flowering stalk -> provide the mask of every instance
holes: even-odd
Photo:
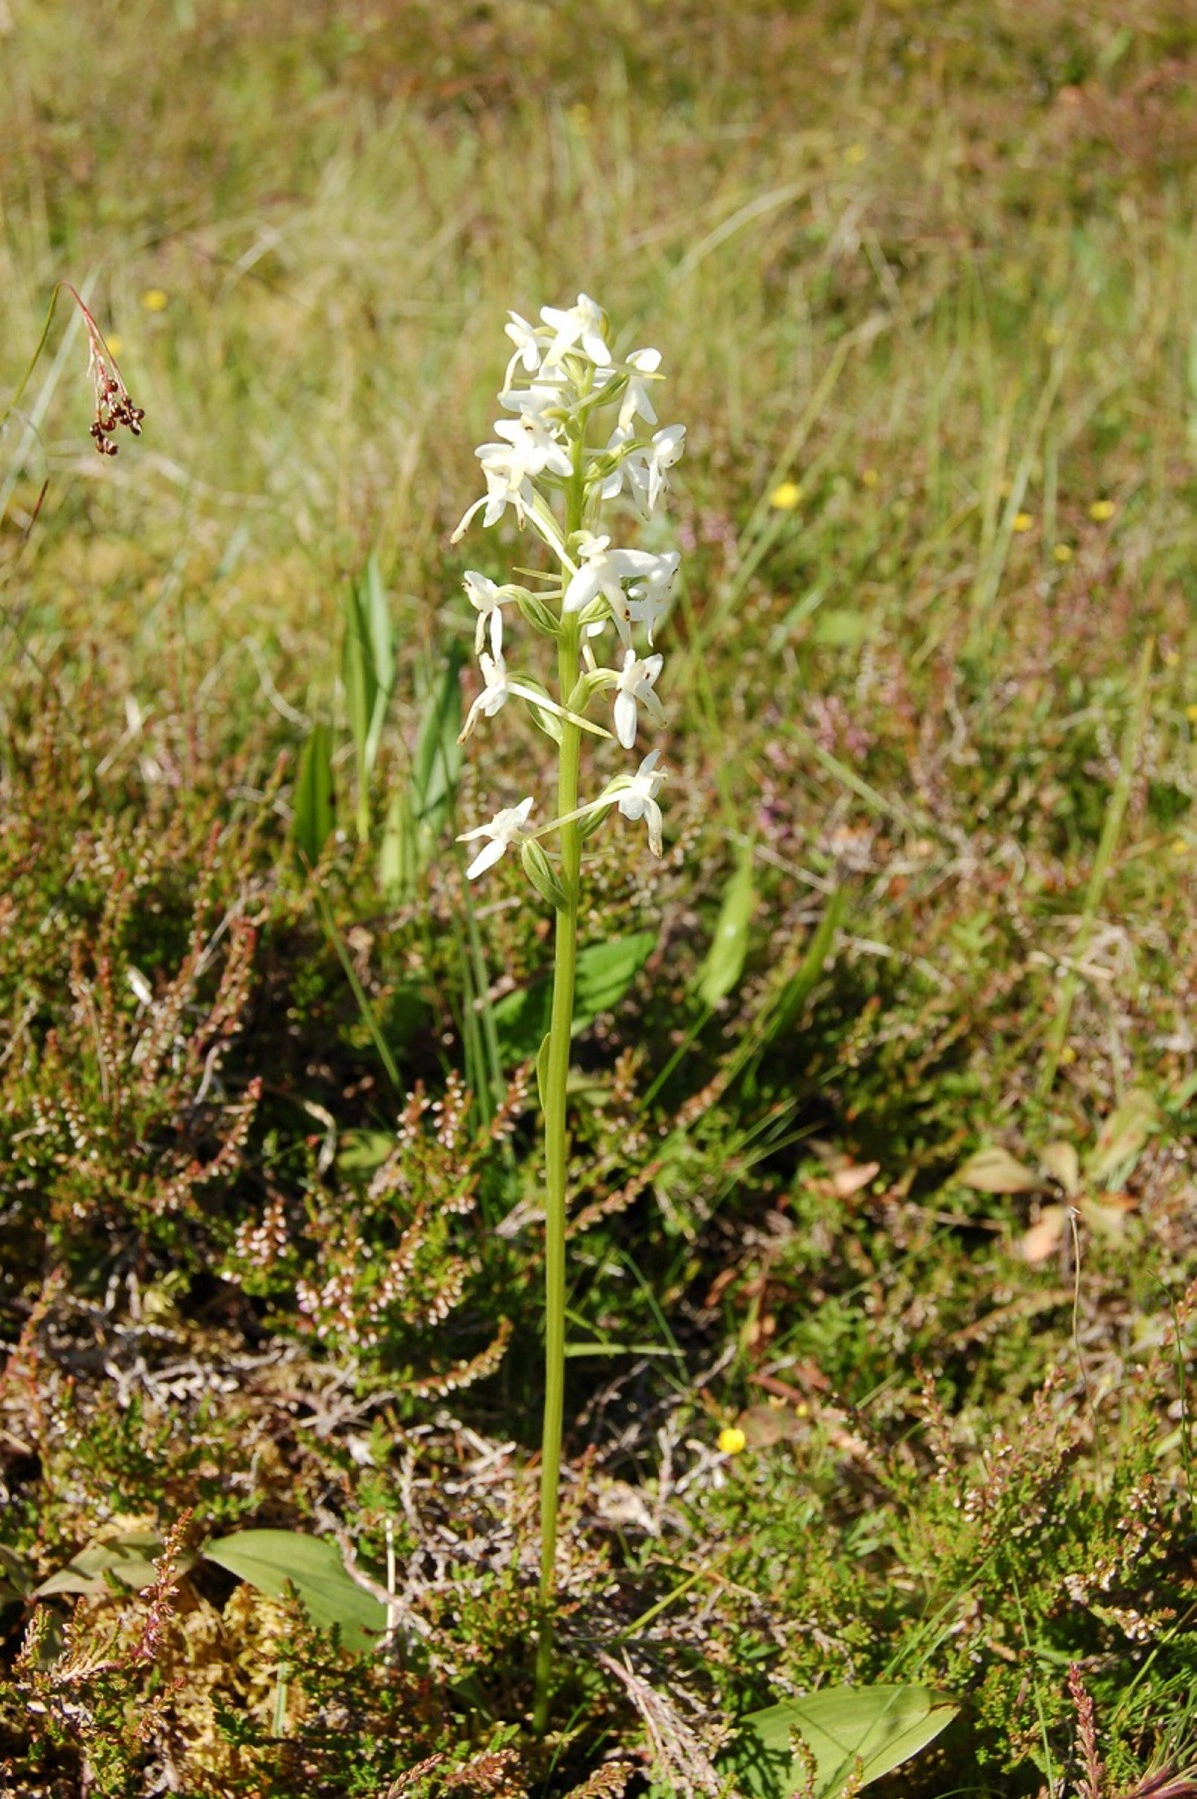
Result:
[[[682,454],[684,427],[647,432],[657,421],[649,390],[661,363],[658,351],[643,348],[618,363],[607,346],[607,320],[593,300],[582,294],[572,309],[543,308],[536,326],[512,312],[506,330],[515,347],[498,401],[517,417],[495,423],[495,440],[477,449],[488,490],[467,512],[453,536],[456,542],[480,510],[485,526],[499,523],[509,507],[541,540],[559,567],[539,593],[467,570],[465,590],[478,615],[475,642],[484,684],[466,719],[463,740],[514,697],[558,746],[556,819],[532,828],[533,795],[461,835],[464,841],[486,840],[466,872],[477,879],[519,841],[524,871],[539,895],[556,913],[551,1025],[536,1064],[546,1139],[545,1382],[541,1472],[541,1618],[536,1661],[534,1725],[542,1734],[547,1725],[552,1658],[556,1538],[564,1394],[567,1182],[567,1088],[573,1017],[583,842],[613,808],[630,821],[645,820],[652,853],[662,854],[662,818],[656,796],[665,776],[655,749],[632,772],[617,773],[592,801],[580,801],[583,735],[616,740],[625,751],[636,748],[641,706],[656,725],[665,721],[655,687],[664,660],[659,653],[641,658],[633,641],[638,626],[651,649],[678,566],[677,554],[611,548],[611,538],[596,531],[603,509],[624,495],[641,518],[650,517],[667,488],[667,471]],[[509,673],[503,651],[505,607],[517,609],[534,631],[556,642],[557,697],[529,677]],[[613,692],[612,730],[588,717],[592,703]],[[601,665],[595,645],[612,629],[621,666]],[[603,448],[587,441],[596,421],[608,415]],[[539,840],[556,836],[555,864]]]

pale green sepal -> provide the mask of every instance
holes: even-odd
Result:
[[[515,598],[521,615],[538,632],[555,640],[560,637],[560,627],[558,619],[546,602],[540,597],[525,590],[517,590]]]

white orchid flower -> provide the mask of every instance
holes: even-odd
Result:
[[[534,804],[533,796],[528,796],[515,807],[502,809],[495,814],[491,820],[459,835],[456,841],[469,842],[485,837],[488,841],[467,869],[467,878],[472,880],[498,862],[510,844],[528,832],[528,819]]]
[[[597,367],[608,367],[613,360],[602,333],[606,320],[600,306],[584,294],[579,294],[576,306],[569,309],[541,307],[540,319],[554,330],[555,336],[542,360],[542,368],[546,369],[559,362],[579,343],[583,352]]]
[[[656,432],[650,444],[630,454],[625,462],[629,489],[642,516],[651,516],[668,486],[667,470],[680,460],[684,450],[685,426],[675,425]]]
[[[462,581],[471,604],[478,613],[475,642],[475,653],[480,655],[488,632],[493,656],[501,659],[503,622],[501,608],[504,599],[511,597],[500,586],[478,571],[466,570]]]
[[[620,430],[629,431],[637,414],[651,425],[658,421],[650,396],[649,383],[642,377],[655,374],[661,364],[661,353],[655,349],[645,348],[631,352],[627,359],[628,366],[634,372],[629,375],[627,386],[621,400],[618,422]]]
[[[517,364],[521,365],[527,374],[534,374],[538,372],[540,365],[544,333],[538,334],[537,328],[512,309],[508,314],[509,322],[503,329],[515,346],[515,352],[508,366],[504,387],[508,387]]]
[[[614,707],[614,718],[617,738],[624,748],[630,749],[634,746],[638,727],[638,704],[643,704],[658,725],[665,724],[664,714],[654,686],[663,666],[663,657],[658,654],[643,660],[636,657],[634,651],[629,649],[625,655],[624,667],[617,677]]]
[[[562,608],[565,613],[581,611],[601,593],[606,598],[622,637],[627,641],[629,616],[628,601],[622,586],[623,581],[650,575],[658,559],[650,552],[635,550],[610,550],[610,537],[582,533],[578,547],[578,569],[565,588]]]
[[[666,771],[657,767],[661,751],[653,750],[642,762],[634,775],[618,777],[606,792],[615,798],[618,809],[625,818],[634,821],[644,818],[647,826],[650,851],[659,858],[663,852],[663,818],[656,796],[666,777]]]
[[[642,581],[638,581],[629,589],[628,612],[631,619],[644,627],[648,643],[653,646],[656,625],[667,616],[670,606],[670,590],[680,565],[680,554],[672,550],[654,557],[655,566]]]
[[[600,726],[560,705],[539,689],[509,675],[503,655],[498,651],[492,656],[484,651],[478,656],[485,686],[473,703],[457,741],[463,744],[472,733],[480,716],[494,717],[511,697],[520,697],[540,711],[565,719],[596,736],[609,737],[610,733]]]
[[[493,427],[498,437],[506,441],[484,443],[474,451],[481,464],[488,492],[468,509],[450,539],[458,542],[476,513],[484,508],[483,524],[489,528],[498,522],[509,504],[513,505],[521,528],[534,501],[532,479],[546,470],[567,477],[572,471],[569,455],[542,414],[550,399],[557,397],[552,389],[532,389],[538,399],[515,420],[498,420]]]

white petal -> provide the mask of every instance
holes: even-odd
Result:
[[[637,724],[637,709],[636,700],[633,695],[625,691],[620,691],[616,696],[614,704],[614,718],[618,740],[625,749],[632,749],[635,743]]]
[[[487,843],[467,869],[467,878],[473,879],[494,865],[502,856],[507,848],[508,840],[501,837],[493,839]]]

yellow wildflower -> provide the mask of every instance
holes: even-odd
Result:
[[[1089,507],[1089,517],[1097,522],[1103,522],[1109,520],[1115,512],[1115,505],[1113,501],[1104,498],[1093,501]]]
[[[146,312],[157,313],[164,311],[169,303],[168,296],[165,291],[159,288],[150,288],[142,292],[141,303]]]
[[[741,1453],[747,1447],[747,1439],[743,1430],[735,1426],[730,1426],[721,1430],[718,1437],[718,1447],[721,1453],[731,1456]]]
[[[792,481],[784,481],[771,491],[769,498],[770,505],[776,509],[785,510],[792,509],[799,504],[803,496],[803,489]]]
[[[1074,552],[1069,544],[1057,543],[1053,548],[1052,554],[1055,561],[1061,564],[1065,564],[1072,560]]]
[[[1032,527],[1034,523],[1033,515],[1024,511],[1020,511],[1014,516],[1013,527],[1014,532],[1022,534],[1028,532]]]

